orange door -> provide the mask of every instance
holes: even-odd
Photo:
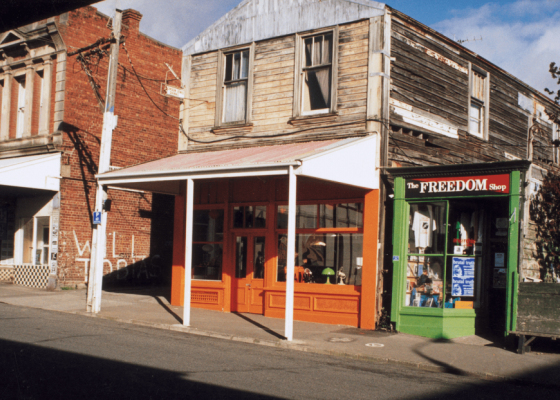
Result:
[[[232,296],[232,311],[263,314],[264,310],[264,293],[263,289],[264,273],[265,247],[265,236],[248,235],[234,235],[234,253],[235,277],[233,280]]]

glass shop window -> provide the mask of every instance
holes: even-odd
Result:
[[[422,307],[432,307],[441,308],[443,301],[443,289],[445,262],[446,208],[446,203],[441,202],[437,203],[419,203],[410,205],[407,267],[405,287],[406,296],[405,301],[405,306]]]
[[[410,204],[408,255],[407,261],[405,306],[418,307],[457,308],[470,309],[480,307],[482,286],[483,264],[489,250],[495,247],[495,242],[507,243],[508,230],[507,203],[496,200],[492,201],[471,199],[467,201],[463,200],[451,200],[447,203],[424,203]],[[505,274],[505,251],[498,255],[498,266],[494,265],[494,269],[500,268]],[[492,274],[488,267],[486,275]]]
[[[296,282],[324,284],[353,285],[361,285],[363,258],[363,234],[331,233],[327,234],[296,234],[295,264],[294,277]],[[286,282],[287,264],[287,234],[279,234],[278,239],[278,262],[277,281]]]
[[[194,224],[193,229],[192,264],[192,278],[199,280],[222,280],[222,274],[224,223],[224,210],[194,210],[193,215]]]
[[[363,228],[363,203],[342,203],[338,204],[328,204],[296,205],[296,229],[336,228]],[[277,229],[287,229],[288,221],[288,205],[278,205],[277,224]]]
[[[264,204],[259,206],[235,206],[233,209],[233,228],[266,228],[267,207]]]

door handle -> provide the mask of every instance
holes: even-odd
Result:
[[[251,287],[251,284],[246,284],[247,287]]]

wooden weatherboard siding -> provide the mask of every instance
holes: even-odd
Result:
[[[521,282],[519,287],[516,331],[537,334],[556,335],[560,336],[560,285],[552,283],[525,283]]]
[[[391,123],[389,155],[390,164],[396,166],[410,166],[464,163],[494,162],[507,160],[506,154],[522,159],[528,159],[527,145],[528,129],[532,124],[531,113],[519,106],[519,94],[533,98],[542,98],[538,101],[550,108],[553,104],[544,99],[542,95],[495,66],[459,45],[440,35],[393,9],[391,43]],[[468,133],[468,124],[469,64],[489,73],[489,129],[487,141]],[[552,124],[540,123],[541,129],[535,136],[533,163],[558,172],[557,166],[553,165],[552,151]],[[456,138],[405,122],[395,107],[396,102],[409,106],[420,116],[456,129]]]
[[[216,108],[218,74],[218,51],[192,55],[189,90],[189,115],[188,134],[193,140],[188,143],[188,151],[203,151],[285,143],[289,141],[299,141],[322,140],[366,135],[365,123],[366,119],[368,72],[369,19],[338,26],[338,43],[336,63],[333,63],[333,71],[336,75],[336,89],[333,94],[336,112],[294,118],[294,93],[298,93],[294,76],[296,57],[296,35],[273,38],[255,43],[253,70],[253,88],[248,94],[252,99],[252,110],[249,124],[232,125],[219,128],[215,127],[216,113],[222,112]]]

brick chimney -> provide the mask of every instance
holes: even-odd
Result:
[[[139,25],[141,20],[143,16],[141,13],[133,9],[128,9],[123,11],[122,18],[122,23],[132,30],[139,31]]]

